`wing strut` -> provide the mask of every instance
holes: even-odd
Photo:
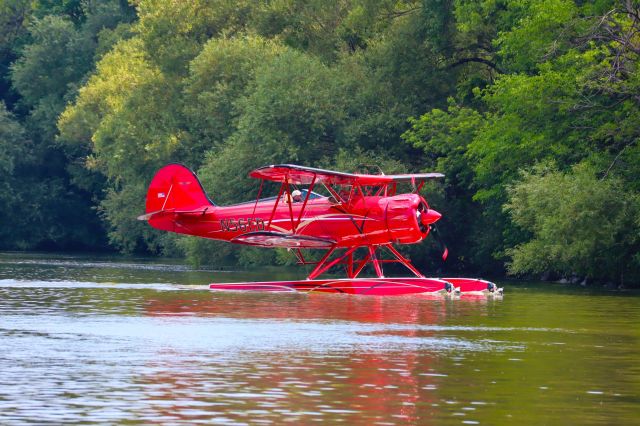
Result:
[[[264,184],[264,179],[261,179],[261,181],[255,204],[254,205],[252,216],[255,216],[255,212],[257,207],[257,205],[260,199],[260,195],[261,196]]]
[[[293,232],[295,233],[300,223],[308,201],[315,184],[316,178],[317,176],[314,174],[313,178],[307,190],[307,193],[302,206],[296,223],[294,227],[293,228]]]
[[[392,244],[389,244],[385,246],[398,260],[400,264],[401,263],[406,267],[418,277],[424,277],[424,275],[419,272],[411,263],[411,262],[395,249]]]
[[[357,278],[367,264],[372,264],[378,278],[384,278],[383,263],[400,263],[412,272],[417,278],[426,278],[411,263],[409,259],[405,258],[401,253],[390,244],[385,244],[381,245],[369,245],[348,247],[344,253],[331,260],[328,258],[339,248],[331,246],[319,262],[306,261],[300,252],[296,253],[299,264],[315,264],[316,266],[306,279],[312,280],[327,272],[334,266],[340,264],[345,266],[348,278]],[[387,258],[385,259],[375,253],[382,247],[387,248],[393,259]],[[354,254],[358,248],[368,248],[362,259],[356,259]]]
[[[336,247],[332,245],[325,254],[317,264],[317,265],[307,278],[309,280],[311,280],[317,277],[327,270],[329,268],[322,268],[324,264],[332,253],[335,251]]]
[[[315,184],[317,176],[314,174],[307,190],[307,193],[297,218],[294,217],[292,192],[289,180],[286,176],[282,183],[271,213],[269,220],[266,226],[266,229],[271,229],[271,224],[275,215],[278,205],[285,194],[285,201],[288,205],[289,214],[291,223],[291,230],[292,234],[296,234],[297,228],[301,222],[305,209]],[[262,179],[256,203],[254,206],[254,214],[261,193],[263,188],[264,179]]]
[[[332,248],[328,252],[318,264],[314,270],[309,274],[308,279],[313,279],[317,277],[323,273],[329,270],[330,268],[344,260],[349,255],[355,251],[359,247],[355,246],[354,247],[348,248],[344,254],[336,258],[330,262],[326,263],[328,256],[336,249]]]
[[[356,278],[364,268],[369,262],[370,258],[370,253],[367,253],[363,259],[359,261],[358,265],[356,269],[349,277],[350,278]]]
[[[272,221],[274,217],[276,210],[282,196],[285,185],[283,183],[280,188],[279,192],[277,196],[268,222],[266,228],[268,230],[272,229],[271,228]]]
[[[289,185],[288,181],[285,180],[284,184],[285,186],[286,194],[285,201],[288,205],[288,208],[290,216],[291,225],[292,233],[295,233],[295,226],[293,214],[293,209],[292,205],[293,203],[293,199],[291,193],[292,192]]]
[[[384,278],[384,275],[381,264],[378,260],[375,253],[375,249],[374,246],[369,246],[369,251],[372,263],[373,263],[378,278]]]

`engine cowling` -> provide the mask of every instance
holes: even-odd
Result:
[[[408,244],[420,242],[428,235],[430,229],[429,225],[437,221],[441,216],[437,211],[429,209],[425,200],[417,194],[405,194],[386,198],[385,215],[386,222],[391,241],[401,244]]]

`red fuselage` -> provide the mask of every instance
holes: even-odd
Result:
[[[182,213],[171,218],[164,216],[151,218],[149,222],[154,227],[163,230],[218,240],[229,241],[249,232],[268,231],[333,240],[337,247],[347,247],[393,243],[408,244],[421,242],[429,234],[429,225],[440,219],[440,213],[429,209],[424,199],[418,194],[410,193],[386,197],[382,196],[364,196],[351,201],[348,206],[337,204],[333,198],[313,196],[306,202],[286,202],[283,197],[276,205],[276,198],[225,206],[212,206],[203,212]]]

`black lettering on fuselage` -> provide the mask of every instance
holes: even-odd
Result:
[[[234,219],[228,219],[226,220],[222,219],[221,221],[220,219],[221,230],[229,232],[233,232],[237,231],[237,225]]]
[[[235,232],[239,231],[243,232],[252,231],[261,231],[265,230],[265,226],[264,219],[258,218],[241,218],[237,219],[221,219],[220,224],[221,230],[225,232]]]

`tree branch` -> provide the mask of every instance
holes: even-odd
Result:
[[[447,66],[448,69],[454,68],[463,64],[471,62],[481,63],[488,66],[493,69],[500,73],[504,73],[495,63],[487,59],[482,58],[478,57],[469,57],[460,59],[453,63]]]
[[[636,143],[638,139],[636,138],[626,144],[620,151],[609,166],[604,174],[600,180],[604,180],[612,169],[620,157],[626,149],[628,147]]]

